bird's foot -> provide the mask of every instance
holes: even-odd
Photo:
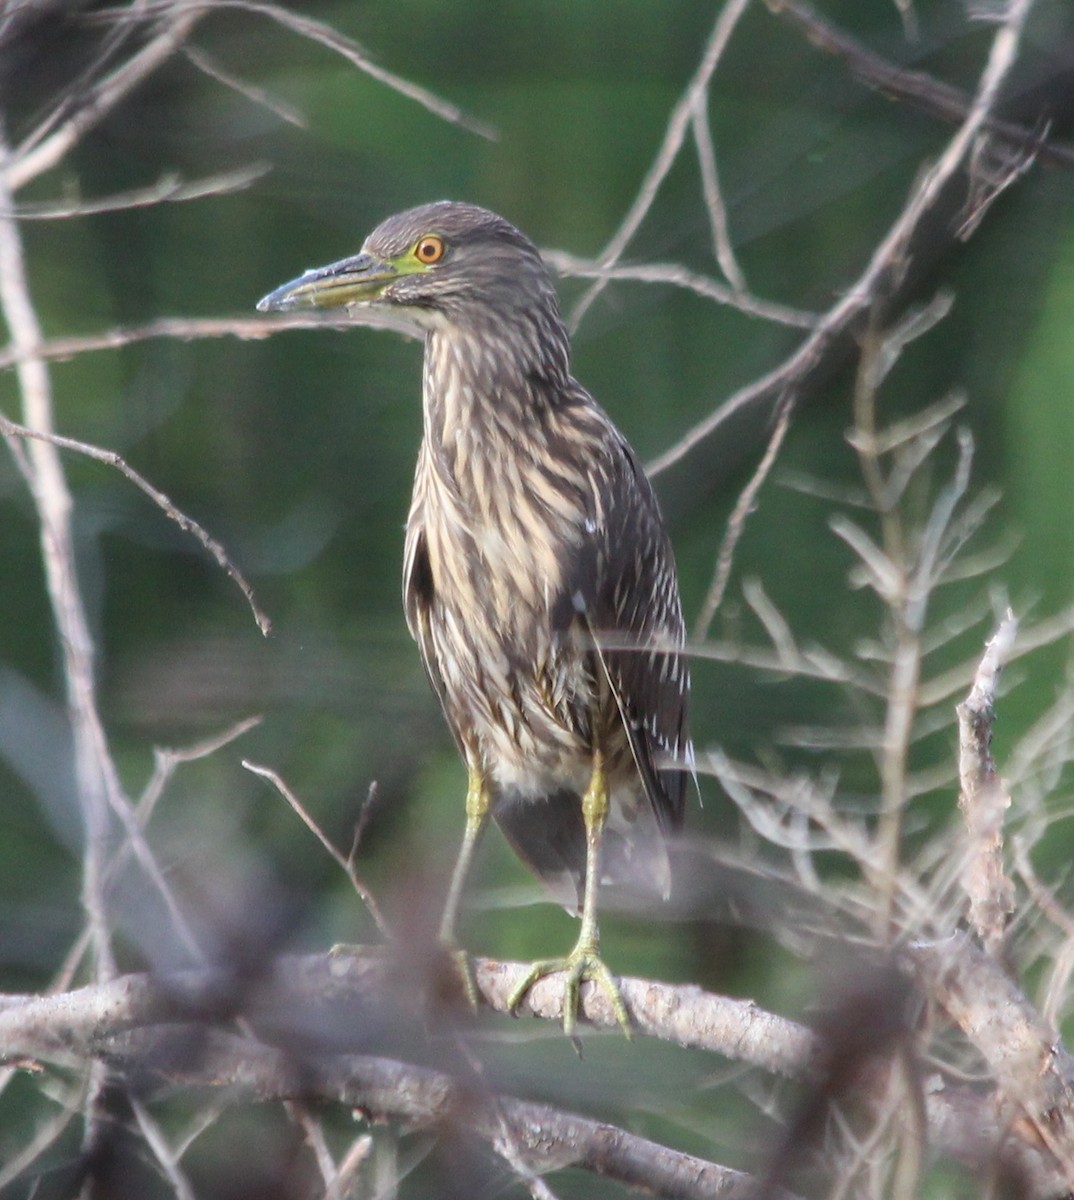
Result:
[[[617,982],[601,958],[597,945],[580,941],[566,958],[541,960],[534,963],[520,984],[515,987],[508,1000],[508,1010],[514,1012],[528,991],[539,979],[561,972],[565,973],[563,1011],[563,1031],[569,1037],[573,1037],[579,1006],[579,993],[582,982],[590,981],[603,989],[618,1023],[628,1040],[634,1036],[631,1021]]]

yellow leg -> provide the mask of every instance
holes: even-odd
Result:
[[[597,983],[605,992],[618,1022],[627,1038],[633,1037],[630,1020],[618,986],[600,956],[600,940],[597,915],[597,899],[600,877],[600,852],[602,836],[609,809],[609,799],[602,755],[595,751],[590,782],[581,803],[586,835],[586,870],[581,927],[575,947],[566,958],[543,960],[534,963],[524,979],[513,992],[509,1000],[509,1008],[515,1009],[529,989],[539,978],[561,971],[566,973],[564,996],[563,1027],[567,1036],[572,1036],[576,1022],[581,982],[589,980]]]
[[[462,844],[453,872],[440,927],[439,940],[455,961],[460,972],[467,997],[472,1007],[476,1008],[478,1001],[476,984],[469,958],[458,942],[456,930],[459,909],[470,869],[487,824],[490,808],[490,798],[487,784],[481,772],[472,765],[468,769],[468,786],[466,802],[466,825]]]

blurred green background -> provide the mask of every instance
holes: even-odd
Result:
[[[221,947],[255,921],[269,924],[274,946],[311,949],[375,936],[346,882],[279,797],[239,765],[244,756],[276,768],[343,849],[376,780],[358,862],[394,924],[434,922],[462,828],[464,776],[406,631],[399,601],[402,534],[420,428],[420,345],[383,331],[284,332],[268,340],[150,341],[57,364],[53,369],[59,431],[116,449],[228,547],[275,624],[263,640],[235,589],[205,554],[113,470],[69,456],[85,592],[100,649],[101,700],[127,787],[137,795],[150,773],[153,745],[184,746],[255,712],[265,719],[237,744],[178,772],[149,829],[180,895]],[[301,128],[177,58],[82,142],[73,157],[18,198],[25,203],[143,188],[170,170],[190,179],[259,162],[272,170],[242,194],[22,226],[34,298],[48,335],[76,335],[168,316],[250,315],[258,298],[305,268],[349,254],[386,214],[435,198],[469,199],[503,213],[542,246],[595,256],[629,207],[712,27],[716,8],[699,2],[375,2],[304,4],[301,9],[360,41],[376,61],[496,128],[494,141],[448,124],[316,45],[251,12],[225,11],[200,25],[194,44],[218,65],[303,115]],[[1023,613],[1045,615],[1072,601],[1074,560],[1069,463],[1074,434],[1074,217],[1070,171],[1045,165],[1003,195],[970,242],[932,265],[920,291],[953,290],[952,315],[909,352],[881,396],[884,417],[896,419],[959,387],[976,444],[974,487],[997,485],[1004,494],[981,544],[1012,541],[1010,560],[985,580],[938,598],[937,618],[1008,595]],[[733,238],[752,289],[773,301],[823,311],[856,276],[949,128],[864,87],[759,3],[741,23],[711,88],[710,113]],[[0,804],[0,961],[5,991],[47,982],[79,929],[78,818],[65,780],[62,693],[31,505],[8,458],[0,464]],[[660,453],[736,388],[778,364],[800,335],[664,286],[619,283],[607,289],[575,335],[575,370],[647,460]],[[862,485],[847,441],[851,376],[843,375],[801,410],[740,548],[720,631],[745,624],[740,581],[757,576],[800,637],[845,654],[877,630],[878,606],[845,582],[853,560],[827,526],[834,504],[789,485],[806,476],[836,494]],[[746,413],[658,478],[691,623],[703,600],[728,513],[765,443],[768,412]],[[745,757],[817,762],[787,745],[787,727],[844,722],[852,710],[838,694],[702,660],[694,665],[694,740]],[[814,981],[777,971],[734,931],[697,927],[672,940],[644,922],[611,919],[606,934],[612,967],[747,993],[796,1016],[807,1009]],[[846,1],[825,9],[879,52],[972,89],[991,33],[950,3],[919,3],[920,39],[906,43],[893,5]],[[551,906],[512,907],[541,895],[494,835],[479,870],[468,941],[476,949],[514,957],[555,952],[574,938],[573,922]],[[626,256],[631,261],[673,261],[715,275],[695,156],[686,149]],[[7,121],[12,140],[30,127],[99,31],[60,19],[44,38],[8,50]],[[1056,0],[1038,5],[1015,84],[1028,95],[1070,69],[1074,13]],[[1051,701],[1067,670],[1066,648],[1025,660],[1001,715],[1000,757]],[[132,877],[116,894],[129,965],[182,962],[145,887]],[[703,781],[705,804],[689,810],[693,830],[727,836],[736,824],[727,800]],[[937,671],[975,652],[988,621],[965,634],[929,669]],[[875,786],[866,764],[846,765],[848,785],[864,795]],[[951,725],[922,753],[954,761]],[[5,412],[18,414],[12,374],[0,378]],[[1061,825],[1044,860],[1070,861]],[[944,817],[956,800],[949,790],[928,801]],[[566,279],[560,289],[567,309],[584,287]]]

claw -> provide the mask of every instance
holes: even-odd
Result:
[[[532,964],[526,976],[513,990],[508,1000],[508,1010],[514,1012],[528,991],[539,979],[561,972],[565,973],[563,1012],[563,1029],[566,1036],[573,1037],[579,1008],[579,993],[582,982],[590,981],[598,985],[606,995],[621,1029],[628,1040],[632,1040],[633,1030],[625,1004],[615,979],[601,958],[597,947],[580,942],[566,958],[541,960]]]

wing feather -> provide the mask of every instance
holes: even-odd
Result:
[[[676,830],[682,824],[686,781],[691,753],[686,731],[689,678],[685,656],[674,648],[683,646],[685,634],[672,551],[652,487],[629,445],[608,421],[601,455],[593,455],[591,470],[593,517],[591,539],[577,558],[571,585],[571,602],[593,645],[598,669],[614,697],[638,772],[659,825],[666,830]]]

